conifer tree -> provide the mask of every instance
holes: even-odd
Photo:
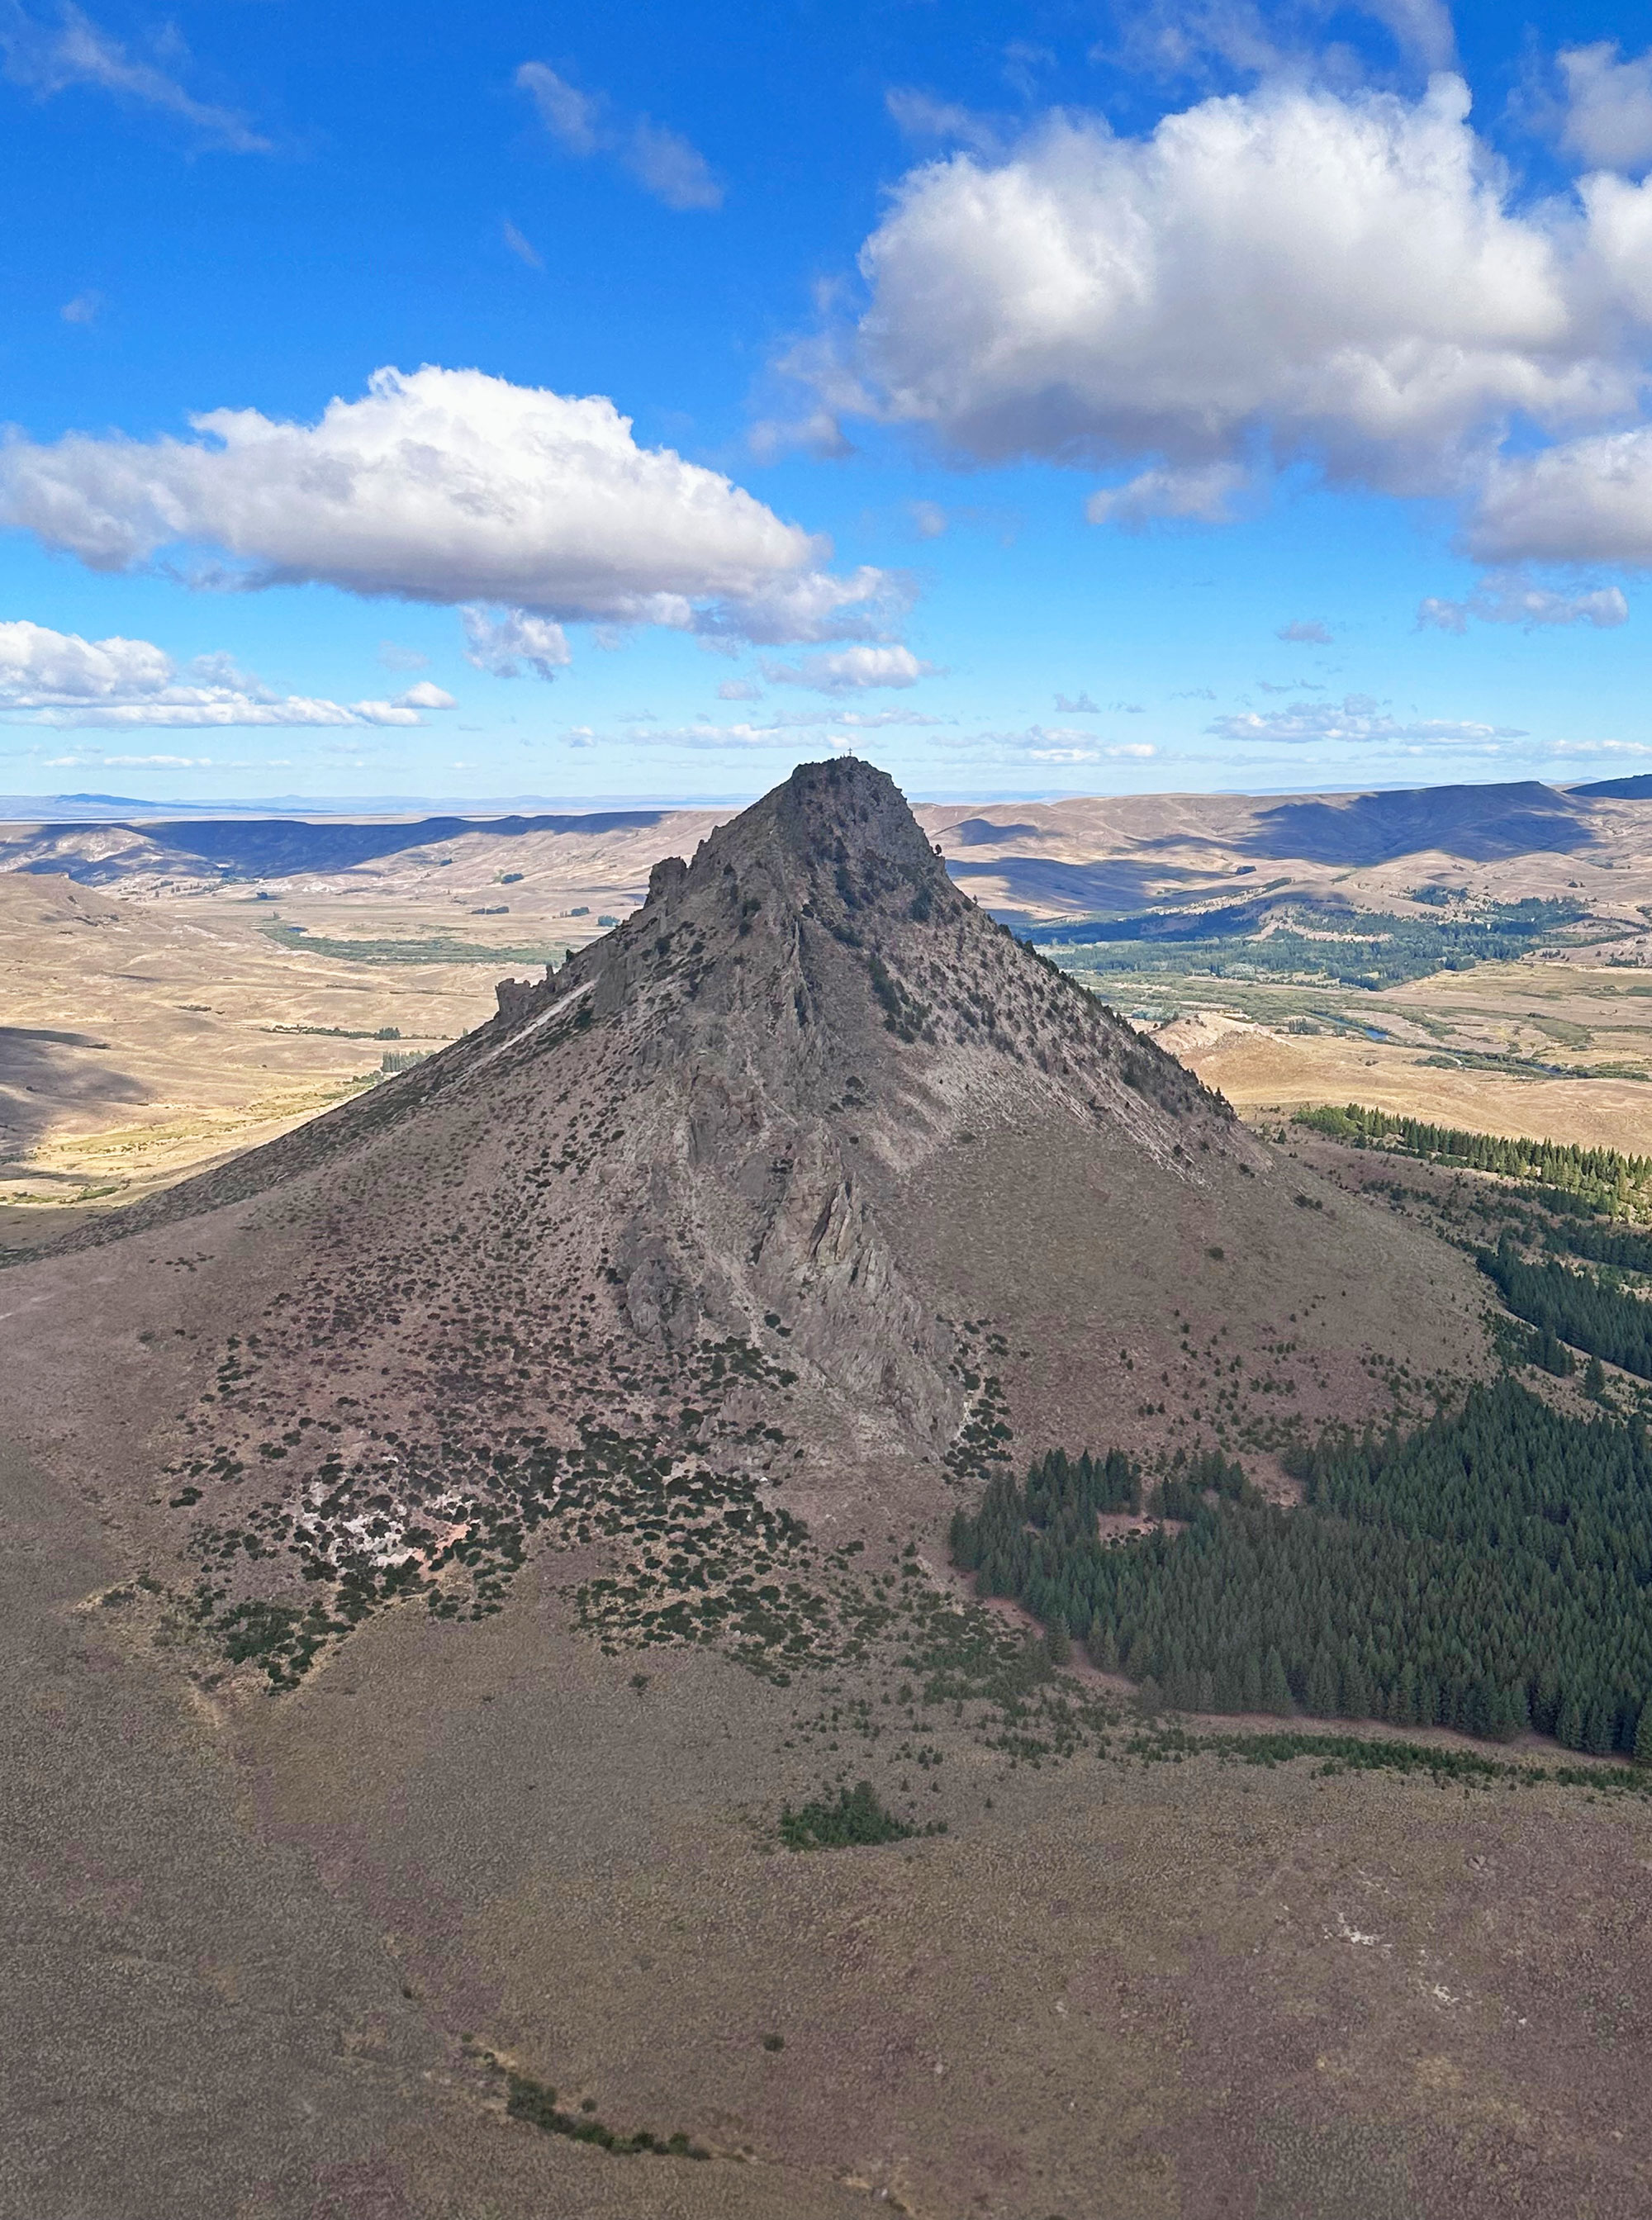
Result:
[[[1335,1671],[1325,1649],[1321,1648],[1316,1653],[1308,1672],[1304,1694],[1304,1706],[1310,1713],[1317,1717],[1329,1717],[1335,1712],[1337,1704],[1337,1680]]]

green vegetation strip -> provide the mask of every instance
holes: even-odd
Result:
[[[1451,1128],[1350,1103],[1345,1107],[1326,1106],[1297,1113],[1294,1123],[1356,1147],[1371,1148],[1535,1183],[1543,1191],[1533,1198],[1555,1209],[1624,1217],[1637,1207],[1652,1213],[1652,1158],[1550,1141],[1510,1138]]]
[[[548,949],[481,945],[443,936],[402,939],[342,939],[312,934],[277,922],[259,926],[259,932],[282,948],[371,965],[471,963],[541,968],[555,956]]]
[[[714,2154],[680,2131],[663,2137],[644,2129],[627,2135],[613,2130],[597,2117],[591,2100],[586,2100],[578,2111],[570,2111],[558,2107],[557,2089],[503,2066],[489,2054],[484,2054],[486,2063],[506,2077],[507,2113],[551,2135],[595,2146],[615,2156],[643,2155],[707,2161]]]
[[[1568,901],[1529,899],[1516,903],[1485,905],[1471,916],[1436,920],[1362,910],[1337,901],[1300,899],[1279,903],[1256,900],[1205,910],[1153,911],[1059,926],[1028,927],[1024,935],[1046,948],[1085,951],[1068,960],[1122,976],[1201,976],[1244,980],[1275,976],[1330,982],[1360,989],[1384,988],[1444,971],[1465,971],[1487,963],[1515,961],[1542,947],[1573,945],[1585,911]],[[1628,937],[1630,927],[1593,933],[1595,939]]]
[[[1315,1774],[1327,1778],[1350,1772],[1393,1772],[1406,1775],[1428,1774],[1440,1785],[1526,1787],[1547,1783],[1652,1799],[1652,1774],[1621,1767],[1548,1766],[1493,1759],[1471,1751],[1385,1738],[1301,1731],[1200,1734],[1175,1724],[1159,1724],[1129,1736],[1120,1754],[1148,1762],[1179,1762],[1187,1757],[1213,1754],[1220,1760],[1269,1768],[1306,1758],[1316,1759]]]

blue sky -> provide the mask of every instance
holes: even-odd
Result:
[[[1643,633],[1652,545],[1652,72],[1643,19],[1623,6],[1446,9],[1440,0],[998,8],[913,3],[486,10],[240,0],[172,9],[0,0],[0,265],[7,296],[0,371],[0,790],[200,796],[734,797],[762,791],[799,759],[853,745],[925,796],[1580,778],[1652,766]]]

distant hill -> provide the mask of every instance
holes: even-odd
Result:
[[[1638,774],[1619,778],[1580,784],[1567,790],[1573,798],[1606,798],[1632,800],[1652,799],[1652,774]]]
[[[84,843],[31,832],[0,840],[0,868],[42,872],[63,871],[83,884],[114,884],[140,870],[265,878],[296,873],[335,871],[463,837],[482,835],[508,841],[541,832],[599,836],[617,831],[639,831],[662,823],[668,812],[644,810],[477,820],[448,815],[402,822],[307,821],[283,817],[149,820],[130,826],[109,826],[95,853],[86,852]],[[106,833],[123,830],[133,837],[111,847]]]

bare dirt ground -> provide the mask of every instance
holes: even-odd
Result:
[[[27,1938],[7,1994],[13,2077],[0,2186],[6,2220],[497,2220],[505,2213],[561,2220],[838,2220],[892,2210],[927,2220],[1639,2220],[1652,2197],[1652,2131],[1641,2090],[1652,2009],[1652,1806],[1548,1787],[1474,1790],[1386,1776],[1114,1755],[1014,1762],[932,1704],[907,1729],[932,1760],[904,1768],[946,1834],[876,1849],[795,1855],[776,1845],[775,1811],[846,1769],[902,1774],[900,1759],[843,1729],[855,1682],[826,1674],[783,1690],[694,1650],[608,1656],[571,1631],[553,1557],[483,1627],[439,1627],[416,1611],[387,1615],[296,1699],[206,1707],[123,1640],[122,1608],[99,1603],[115,1564],[85,1506],[12,1462],[5,1471],[9,1710],[10,1920]],[[610,2156],[507,2117],[493,2057],[619,2128],[688,2132],[710,2160]]]
[[[116,1205],[291,1128],[371,1079],[387,1056],[433,1051],[492,1015],[497,976],[530,972],[600,936],[600,919],[629,916],[644,893],[659,836],[652,829],[602,836],[464,836],[346,870],[233,882],[160,869],[141,845],[130,854],[103,827],[66,837],[47,860],[107,875],[100,886],[15,867],[32,859],[29,842],[14,842],[13,869],[0,871],[0,1245],[34,1238],[67,1211]],[[691,849],[713,820],[693,814],[666,822],[665,837]],[[447,943],[474,961],[439,961]]]

